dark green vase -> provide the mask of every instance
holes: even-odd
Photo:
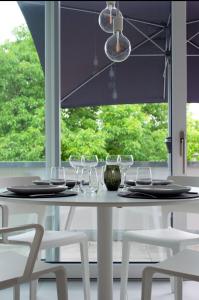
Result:
[[[118,165],[107,165],[104,174],[104,182],[107,188],[107,190],[111,191],[115,191],[118,190],[119,187],[121,182],[121,175],[120,170]]]

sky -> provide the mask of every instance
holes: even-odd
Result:
[[[16,27],[22,24],[25,24],[25,21],[18,5],[16,1],[0,1],[0,44],[1,44],[7,39],[13,40],[12,31],[15,27]]]

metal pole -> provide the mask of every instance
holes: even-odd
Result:
[[[53,166],[60,166],[61,160],[61,154],[60,131],[60,1],[45,1],[45,113],[46,147],[45,149],[46,153],[46,168],[49,177],[50,168]],[[55,230],[59,230],[59,211],[57,207],[52,209],[51,213],[53,217],[51,221],[50,227]],[[57,249],[54,254],[56,260],[60,257]],[[48,259],[53,257],[52,252],[49,258],[48,254]]]
[[[125,21],[127,20],[143,24],[152,26],[160,28],[164,28],[164,25],[152,22],[147,21],[145,20],[141,20],[129,17],[130,16],[125,15],[123,16]],[[81,8],[71,7],[64,5],[62,5],[61,8],[67,10],[75,11],[80,12],[91,14],[94,14],[99,15],[100,13],[100,11],[96,11],[94,10]]]
[[[165,73],[166,78],[165,83],[166,95],[168,106],[168,129],[169,137],[173,138],[172,137],[172,95],[172,76],[171,71],[172,73],[172,67],[171,62],[172,64],[171,51],[170,46],[171,32],[169,28],[167,29],[166,38],[166,52],[170,54],[169,55],[167,58],[166,75]],[[168,163],[169,175],[172,175],[172,150],[171,153],[168,153]]]
[[[187,162],[186,157],[186,114],[187,92],[187,47],[186,16],[186,1],[171,1],[172,9],[172,23],[171,21],[172,29],[172,66],[171,77],[172,84],[171,95],[172,93],[171,102],[171,118],[172,124],[171,128],[172,132],[172,165],[173,175],[185,175]]]
[[[171,77],[171,121],[172,143],[172,175],[186,175],[187,160],[186,155],[186,115],[187,93],[187,35],[186,28],[187,30],[186,19],[186,1],[171,1],[172,9],[172,54]],[[186,218],[181,216],[175,215],[173,219],[173,226],[182,229],[186,228]]]
[[[90,76],[84,81],[70,92],[62,98],[61,102],[65,102],[66,100],[80,89],[83,87],[95,78],[97,77],[104,72],[113,65],[115,64],[115,62],[111,62],[109,63],[104,67],[94,74]]]
[[[164,49],[152,39],[149,37],[140,29],[134,24],[126,19],[126,22],[138,32],[143,36],[155,46],[162,52],[164,52]]]
[[[188,43],[198,50],[199,50],[199,46],[197,45],[193,42],[189,40],[186,42]]]
[[[150,40],[146,39],[136,45],[131,49],[131,52],[135,51],[137,49],[149,41]],[[162,29],[157,32],[149,36],[150,39],[152,39],[156,37],[166,29]]]
[[[171,101],[172,97],[171,92],[171,58],[169,58],[169,60],[167,68],[167,92],[168,110],[168,127],[169,137],[173,138],[172,137],[172,123],[171,119],[172,115],[172,105]],[[171,153],[168,153],[168,163],[169,175],[172,175],[173,172],[172,167],[172,150]]]

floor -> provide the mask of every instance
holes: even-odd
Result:
[[[146,262],[161,261],[166,258],[166,249],[164,248],[150,245],[137,243],[134,243],[132,247],[134,247],[130,253],[130,261],[137,262]],[[81,262],[80,255],[79,244],[74,244],[72,245],[68,245],[60,248],[60,261],[67,262]],[[122,250],[122,245],[121,241],[113,241],[113,261],[117,262],[121,262]],[[97,243],[94,241],[89,241],[88,247],[89,253],[89,262],[97,262]],[[13,251],[14,247],[16,251],[21,254],[24,255],[28,253],[29,249],[23,246],[15,245],[13,248],[13,245],[1,245],[0,253],[9,250],[10,246]],[[188,248],[199,251],[199,245],[195,245]],[[45,252],[43,252],[43,258],[45,258]]]
[[[164,248],[156,247],[157,246],[146,245],[138,243],[133,243],[133,250],[130,255],[130,260],[136,262],[141,262],[139,261],[145,262],[160,261],[166,258],[166,252]],[[80,255],[79,244],[70,245],[64,246],[60,248],[60,261],[69,262],[81,262]],[[120,262],[122,254],[122,245],[121,241],[113,241],[113,261]],[[93,241],[89,241],[88,247],[89,253],[89,262],[97,262],[97,243]],[[18,252],[22,254],[27,254],[29,249],[23,246],[15,245],[16,246],[6,245],[1,245],[0,253],[9,249],[10,247]],[[43,259],[45,256],[45,252],[43,252]]]
[[[155,280],[153,284],[153,300],[174,300],[173,294],[170,294],[169,283],[168,281]],[[57,300],[56,296],[55,283],[53,280],[41,280],[39,287],[38,300]],[[198,300],[199,288],[199,283],[193,282],[184,282],[184,295],[183,300]],[[83,300],[82,283],[79,281],[69,281],[69,300]],[[141,295],[140,293],[141,289],[141,281],[130,281],[128,288],[128,300],[141,300]],[[0,300],[12,300],[12,289],[8,289],[0,292]],[[97,293],[96,288],[97,286],[96,281],[92,281],[91,286],[91,300],[97,300]],[[120,284],[117,280],[114,284],[114,300],[119,300],[119,292]],[[27,285],[23,285],[21,292],[21,299],[28,300],[28,290]]]
[[[133,251],[131,251],[130,260],[138,262],[143,261],[151,262],[152,261],[159,261],[163,260],[166,256],[166,254],[165,249],[158,247],[147,245],[142,244],[134,243],[133,247],[134,247]],[[61,261],[67,261],[65,262],[76,261],[80,261],[79,246],[77,245],[67,245],[69,246],[62,247],[60,252],[61,256]],[[122,248],[121,241],[114,241],[113,244],[113,260],[117,262],[121,261],[122,252]],[[94,263],[97,259],[97,243],[93,241],[89,241],[89,261]]]
[[[147,262],[160,261],[165,259],[166,257],[166,250],[165,248],[149,245],[137,243],[133,243],[132,247],[133,247],[132,251],[130,253],[130,261],[139,262]],[[69,262],[80,261],[80,255],[79,246],[77,245],[69,245],[67,246],[61,247],[60,253],[61,261]],[[114,241],[113,244],[113,261],[118,262],[122,261],[121,260],[122,254],[122,245],[121,241]],[[93,241],[89,241],[89,261],[92,262],[96,262],[97,260],[97,243]],[[188,248],[195,250],[199,250],[199,245],[195,245]]]

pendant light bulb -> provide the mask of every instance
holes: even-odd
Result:
[[[117,15],[114,19],[113,24],[114,22],[114,31],[112,36],[107,39],[104,49],[107,56],[111,61],[117,62],[121,62],[127,59],[129,56],[131,52],[131,45],[129,40],[124,36],[122,32],[123,30],[123,19],[124,18],[119,15]]]
[[[116,1],[107,1],[106,3],[106,7],[100,14],[98,20],[100,26],[102,30],[108,33],[113,33],[113,21],[116,15],[120,15],[122,16],[121,12],[117,9],[115,5]]]

